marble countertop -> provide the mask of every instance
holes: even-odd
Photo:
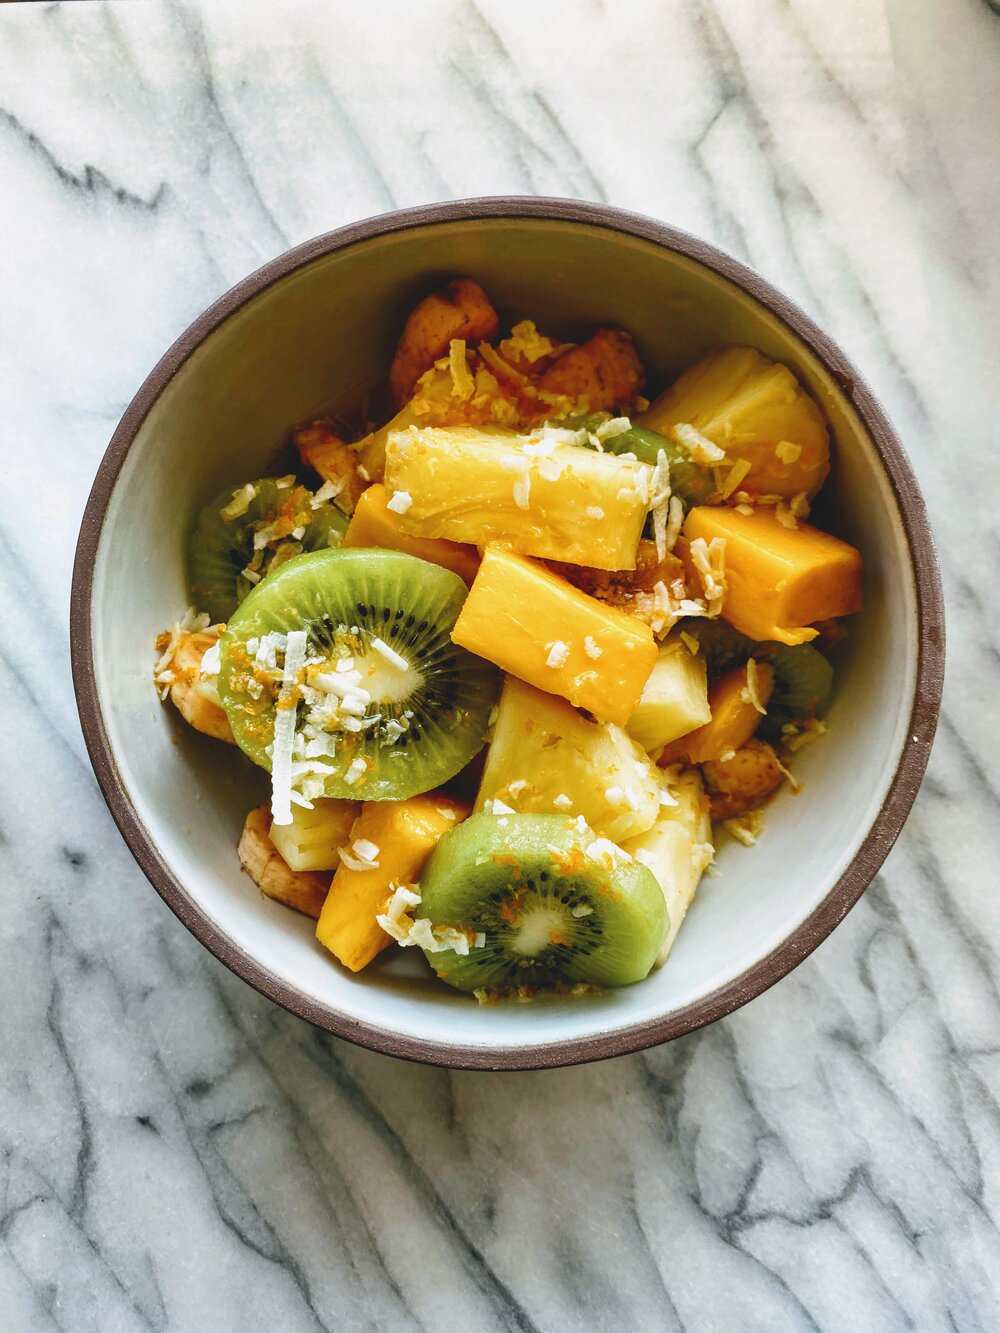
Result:
[[[998,455],[1000,15],[984,0],[425,0],[166,3],[0,4],[0,442],[6,501],[0,521],[0,717],[7,759],[0,769],[0,1327],[11,1330],[473,1329],[478,1330],[976,1330],[1000,1327],[1000,725],[995,580]],[[325,1037],[258,996],[204,952],[149,889],[112,826],[90,772],[75,713],[66,642],[69,579],[77,526],[99,458],[130,396],[170,341],[224,289],[285,246],[372,212],[448,197],[505,192],[573,195],[633,207],[701,234],[746,260],[803,304],[866,371],[904,438],[928,498],[946,582],[950,655],[945,707],[928,777],[905,832],[871,890],[830,939],[790,977],[729,1020],[657,1050],[591,1067],[503,1077],[408,1066]]]

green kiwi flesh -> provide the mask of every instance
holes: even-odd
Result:
[[[774,669],[774,688],[758,733],[764,740],[780,740],[783,726],[823,716],[829,704],[833,681],[833,668],[824,656],[810,644],[789,646],[777,643],[765,643],[754,648],[754,655],[758,660],[770,663]]]
[[[485,942],[464,956],[450,949],[426,954],[439,977],[457,989],[505,993],[515,987],[549,988],[559,984],[587,983],[611,988],[644,979],[654,964],[667,924],[664,896],[650,870],[576,820],[559,815],[497,815],[480,812],[444,835],[426,864],[418,884],[422,900],[418,912],[437,928],[453,927],[470,935],[485,935]]]
[[[314,772],[297,774],[301,796],[395,801],[436,787],[456,775],[485,744],[489,714],[499,692],[499,674],[494,667],[451,642],[450,634],[468,590],[455,573],[405,554],[388,550],[340,549],[307,553],[290,560],[263,580],[234,612],[220,642],[219,693],[238,744],[260,767],[270,770],[282,662],[260,665],[267,635],[306,631],[306,664],[287,698],[295,709],[299,763],[313,762]],[[338,671],[359,682],[364,695],[353,695],[356,714],[347,717],[339,694],[327,691],[344,680]]]
[[[349,520],[331,501],[313,507],[313,494],[292,476],[260,479],[249,486],[253,493],[243,513],[227,516],[225,512],[247,488],[226,487],[201,511],[190,541],[188,555],[189,595],[197,610],[207,611],[213,622],[226,622],[258,581],[285,561],[305,551],[339,547]],[[274,536],[255,552],[254,536],[275,523]]]

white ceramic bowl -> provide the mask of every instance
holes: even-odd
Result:
[[[650,1046],[712,1020],[750,1000],[800,962],[846,914],[880,866],[905,818],[923,775],[936,720],[943,668],[943,623],[939,581],[924,506],[906,457],[882,411],[843,354],[794,306],[749,269],[692,237],[633,214],[570,201],[511,198],[445,204],[377,217],[315,239],[274,260],[217,301],[168,351],[130,404],[108,448],[87,507],[78,548],[72,611],[73,664],[84,734],[107,802],[140,866],[185,925],[229,967],[269,997],[324,1028],[377,1050],[453,1067],[532,1068],[594,1059]],[[266,798],[266,777],[231,750],[192,732],[156,700],[151,679],[153,639],[185,606],[184,548],[194,515],[222,485],[264,473],[289,424],[385,373],[402,318],[425,291],[455,273],[477,277],[506,316],[532,317],[545,331],[572,337],[607,322],[632,331],[645,363],[667,380],[716,343],[745,342],[788,364],[824,407],[836,438],[831,487],[838,531],[864,553],[866,605],[840,658],[828,736],[798,759],[803,794],[780,796],[768,810],[766,833],[753,850],[724,846],[714,875],[704,880],[667,965],[640,984],[583,1000],[483,1007],[434,981],[421,960],[394,950],[357,976],[341,969],[315,941],[311,921],[262,897],[239,869],[235,848],[245,811]]]

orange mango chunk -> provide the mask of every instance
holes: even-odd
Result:
[[[456,572],[470,587],[479,567],[479,557],[475,548],[441,538],[422,538],[404,533],[400,526],[400,516],[388,508],[388,494],[384,485],[378,483],[368,487],[360,497],[342,543],[343,547],[357,547],[391,549],[406,553]]]
[[[411,884],[417,880],[425,862],[442,835],[468,815],[470,807],[434,792],[398,802],[366,802],[350,833],[352,845],[364,839],[379,849],[370,855],[377,867],[359,871],[341,863],[333,878],[317,924],[316,938],[353,972],[359,971],[393,941],[375,919],[385,906],[396,883]]]
[[[536,561],[495,546],[486,547],[479,572],[452,632],[453,641],[541,690],[561,696],[600,719],[623,726],[634,711],[657,658],[657,648],[649,625],[584,593]]]
[[[861,553],[841,539],[801,522],[794,529],[779,522],[773,509],[758,507],[747,515],[729,507],[703,506],[689,510],[677,550],[690,570],[689,543],[701,537],[707,542],[718,536],[726,540],[725,563],[726,590],[721,615],[738,630],[756,641],[773,640],[792,645],[809,641],[818,636],[813,624],[862,610]]]
[[[741,749],[753,736],[763,716],[755,706],[748,681],[748,665],[743,665],[726,674],[709,690],[710,721],[674,743],[678,753],[665,756],[675,760],[682,757],[695,764],[718,761],[727,753]],[[768,664],[758,661],[755,665],[755,688],[758,701],[765,710],[774,686],[774,669]]]

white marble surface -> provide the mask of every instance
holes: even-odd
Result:
[[[998,454],[1000,18],[985,0],[423,0],[0,5],[0,444],[6,500],[0,520],[0,721],[5,743],[0,776],[0,1326],[5,1330],[410,1329],[981,1330],[1000,1328],[1000,724],[996,614]],[[903,434],[929,498],[948,590],[950,657],[945,711],[928,779],[904,835],[876,884],[831,939],[790,978],[730,1020],[662,1049],[588,1068],[524,1075],[456,1074],[404,1065],[326,1038],[259,998],[200,949],[149,889],[115,832],[92,779],[76,722],[67,657],[67,597],[76,529],[93,472],[122,409],[160,352],[212,298],[285,245],[374,211],[452,196],[507,191],[601,198],[662,217],[727,246],[801,301],[865,369]]]

